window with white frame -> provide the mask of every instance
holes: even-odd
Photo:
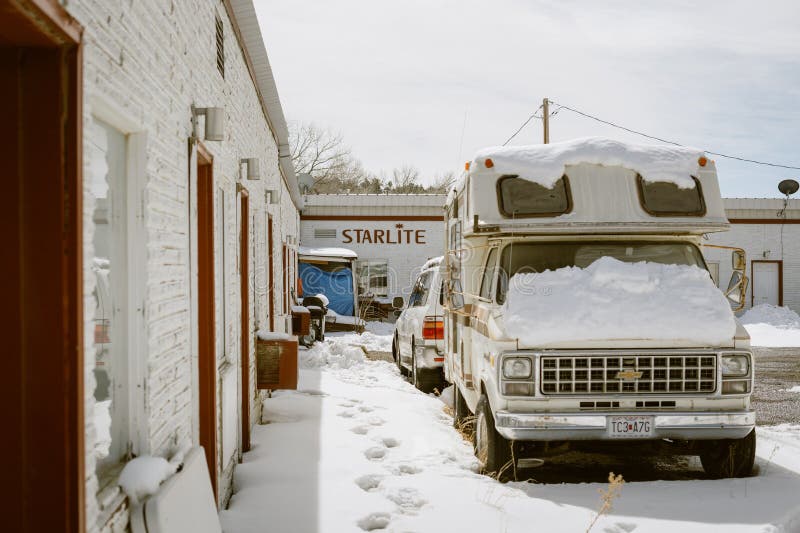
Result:
[[[217,358],[222,359],[226,358],[227,342],[227,326],[226,313],[227,292],[226,281],[227,253],[226,216],[225,210],[226,204],[226,197],[224,189],[217,188],[214,213],[215,219],[215,231],[216,235],[215,242],[215,303],[216,325],[216,352]]]
[[[358,294],[361,296],[372,296],[383,297],[388,296],[388,260],[363,260],[356,263],[356,275],[358,286]]]
[[[129,443],[128,411],[129,375],[128,349],[129,343],[127,327],[129,286],[128,273],[127,182],[126,178],[127,140],[124,134],[102,121],[94,119],[89,130],[90,150],[89,191],[93,201],[93,214],[94,232],[92,239],[94,255],[91,267],[94,276],[93,309],[88,310],[93,320],[94,389],[95,405],[93,419],[96,437],[93,451],[98,471],[108,470],[126,457]]]

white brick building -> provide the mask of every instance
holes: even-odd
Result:
[[[247,445],[250,427],[260,418],[259,394],[255,387],[254,333],[258,330],[286,331],[289,285],[294,285],[301,199],[289,153],[286,123],[251,0],[143,0],[119,2],[100,0],[22,0],[0,14],[22,29],[11,53],[31,54],[26,47],[51,41],[75,61],[58,65],[54,80],[64,80],[63,98],[78,97],[74,105],[64,106],[62,124],[77,118],[77,125],[64,135],[64,168],[77,161],[74,182],[82,189],[82,202],[61,191],[65,206],[83,206],[82,219],[65,210],[62,233],[77,227],[79,252],[65,245],[65,258],[73,257],[84,275],[72,285],[83,294],[82,304],[73,300],[63,307],[67,320],[78,315],[82,325],[82,377],[70,374],[63,395],[58,389],[36,401],[64,402],[64,411],[72,408],[70,395],[83,390],[83,413],[73,413],[66,424],[85,419],[80,435],[48,444],[68,451],[62,479],[67,518],[48,519],[22,509],[21,530],[76,531],[124,531],[129,521],[129,504],[116,483],[121,469],[132,456],[153,455],[168,458],[187,448],[204,445],[217,504],[223,508],[231,496],[233,471]],[[219,140],[204,137],[204,125],[213,126],[213,116],[198,117],[197,129],[192,126],[194,108],[222,108]],[[22,65],[2,63],[4,80],[16,76],[24,82],[48,72],[44,66],[28,72]],[[58,365],[81,361],[80,346]],[[27,96],[34,107],[59,98]],[[19,483],[38,479],[35,464]],[[25,490],[44,489],[45,483],[34,482]],[[44,199],[49,181],[43,180],[39,194]],[[61,428],[58,418],[39,422]],[[66,469],[82,470],[77,481]],[[25,119],[24,125],[38,128],[42,125]],[[16,113],[35,113],[21,105]]]
[[[322,194],[306,196],[301,222],[301,245],[309,247],[337,247],[350,249],[358,254],[356,277],[361,293],[368,291],[385,301],[397,295],[407,297],[421,266],[430,258],[444,254],[443,206],[447,196],[440,194]]]
[[[790,200],[784,209],[784,199],[742,198],[729,198],[724,200],[727,216],[731,224],[731,231],[709,235],[707,243],[744,248],[747,258],[747,275],[750,281],[745,303],[747,308],[760,303],[770,303],[776,305],[785,305],[800,313],[800,200]],[[730,251],[704,247],[704,253],[712,273],[718,270],[718,282],[724,289],[732,273]]]

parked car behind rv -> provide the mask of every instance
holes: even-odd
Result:
[[[442,256],[428,261],[423,267],[415,283],[407,304],[396,321],[392,347],[392,354],[402,374],[409,375],[413,385],[424,392],[431,392],[435,388],[442,388],[443,377],[442,370],[444,358],[443,351],[443,334],[442,281],[441,270]],[[395,308],[399,309],[404,307],[403,297],[397,297],[393,303]]]

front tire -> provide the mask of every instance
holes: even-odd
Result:
[[[751,476],[754,464],[756,445],[756,435],[754,428],[747,436],[741,439],[723,440],[717,442],[715,447],[704,452],[699,456],[705,472],[711,477],[716,479],[725,478],[746,477]]]
[[[480,473],[494,477],[502,481],[510,479],[514,473],[514,464],[508,464],[511,460],[511,449],[512,441],[507,440],[497,432],[488,399],[485,395],[481,395],[476,408],[475,451],[480,467]]]

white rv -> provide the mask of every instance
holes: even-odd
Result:
[[[712,282],[700,250],[705,234],[728,229],[714,163],[700,151],[677,147],[631,145],[604,139],[582,139],[547,145],[490,148],[478,152],[445,205],[448,243],[445,259],[445,374],[455,386],[457,424],[474,414],[476,453],[484,471],[508,477],[520,467],[539,465],[544,457],[571,449],[634,451],[700,456],[704,468],[711,477],[749,476],[755,453],[755,415],[749,404],[754,375],[748,333],[737,323],[728,300],[741,304],[745,285],[743,251],[733,251],[734,274],[725,295]]]

